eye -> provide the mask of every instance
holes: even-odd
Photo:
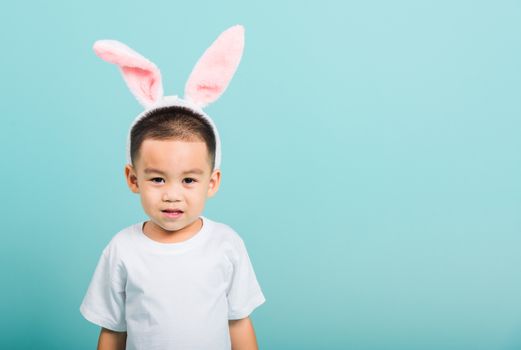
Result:
[[[159,181],[164,180],[162,178],[158,177],[154,178],[153,178],[149,181],[152,181],[154,183],[159,183],[154,180],[157,180],[161,180]]]
[[[184,180],[189,184],[191,184],[197,182],[195,179],[191,178],[185,178]]]

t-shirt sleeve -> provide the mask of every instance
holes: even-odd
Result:
[[[265,298],[257,280],[254,270],[242,238],[239,237],[237,244],[236,251],[232,260],[233,270],[231,280],[227,290],[228,310],[228,319],[232,320],[244,318],[251,314],[253,310],[265,302]]]
[[[102,327],[115,331],[126,331],[125,306],[125,285],[126,275],[125,270],[119,260],[111,250],[109,246],[107,246],[100,257],[94,273],[92,277],[86,293],[80,307],[81,314],[89,321]]]

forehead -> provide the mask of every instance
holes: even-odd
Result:
[[[210,172],[209,156],[205,142],[199,141],[167,140],[144,139],[140,149],[138,161],[138,167],[142,172],[146,169],[154,169],[159,170],[165,173],[181,173],[190,170],[201,170],[204,172]]]

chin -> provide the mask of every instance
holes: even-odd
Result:
[[[178,231],[181,225],[179,222],[175,223],[171,223],[165,222],[160,219],[149,217],[150,219],[154,224],[157,228],[167,231]]]
[[[182,229],[186,227],[191,225],[198,220],[198,216],[194,218],[190,221],[185,218],[183,220],[170,222],[166,220],[165,221],[161,220],[153,220],[155,224],[163,229],[163,230],[172,232],[181,230]]]
[[[177,231],[185,227],[181,224],[177,223],[177,224],[159,225],[161,227],[166,231]]]

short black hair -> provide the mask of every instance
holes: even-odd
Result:
[[[210,169],[213,170],[215,165],[215,159],[216,139],[211,125],[203,116],[185,107],[179,106],[168,106],[152,110],[135,124],[131,129],[130,142],[130,148],[131,162],[134,165],[139,156],[140,148],[145,139],[166,140],[201,141],[205,142],[208,152],[210,163]]]

